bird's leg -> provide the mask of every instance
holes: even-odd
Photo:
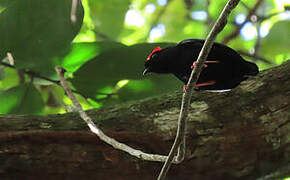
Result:
[[[209,65],[206,64],[216,64],[221,62],[218,61],[205,61],[203,65],[203,68],[205,68]],[[196,65],[196,61],[194,61],[193,66],[192,64],[191,69],[193,69]]]
[[[214,80],[202,83],[196,84],[194,88],[197,89],[198,89],[198,87],[210,85],[212,85],[216,83],[216,81],[212,81]]]
[[[212,85],[216,83],[215,81],[209,81],[207,82],[196,84],[194,88],[197,89],[198,89],[198,87],[210,85]],[[203,68],[205,68],[209,66],[206,64],[216,64],[221,62],[217,61],[211,60],[213,61],[205,61],[203,65]],[[191,67],[192,70],[196,65],[196,61],[194,61],[192,66]],[[187,88],[187,85],[184,85],[183,90],[183,92],[185,92]]]
[[[196,84],[194,88],[197,89],[202,86],[212,85],[216,83],[216,81],[212,81],[214,80],[202,83]],[[183,92],[184,94],[187,89],[187,85],[184,85],[183,90]]]

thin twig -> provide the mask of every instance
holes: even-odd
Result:
[[[185,135],[187,121],[188,112],[189,110],[191,97],[194,86],[195,86],[198,79],[204,63],[210,51],[215,39],[219,32],[221,32],[227,22],[227,19],[232,10],[236,7],[239,2],[239,0],[229,0],[209,34],[204,44],[196,62],[196,65],[192,72],[188,82],[186,91],[185,92],[182,97],[182,103],[178,121],[178,128],[176,137],[167,159],[163,166],[158,178],[158,180],[162,180],[165,178],[168,171],[172,163],[175,154],[178,147],[183,140]],[[181,158],[177,158],[180,156],[179,154],[176,159],[180,159]],[[185,142],[182,143],[185,144]]]
[[[25,74],[23,70],[18,70],[17,73],[19,80],[19,84],[24,84],[25,82]],[[30,77],[31,77],[31,76],[30,75]]]
[[[77,12],[78,0],[72,0],[71,14],[69,15],[71,15],[71,19],[72,23],[76,23],[77,19],[77,15],[76,14]]]
[[[261,35],[260,30],[261,32],[261,21],[258,21],[256,24],[257,37],[254,48],[254,55],[259,55],[260,53],[261,39],[262,38]]]
[[[48,78],[37,73],[29,70],[23,70],[24,73],[28,75],[42,79],[53,83],[59,85],[59,81]],[[1,62],[1,66],[2,65],[6,67],[13,68],[11,69],[16,69],[16,67],[10,64],[3,62]]]
[[[248,53],[244,51],[240,50],[237,51],[240,55],[245,56],[252,58],[256,60],[259,60],[263,62],[271,65],[275,65],[273,62],[265,58],[258,55]]]
[[[36,78],[42,79],[55,84],[59,86],[61,86],[60,83],[60,81],[51,79],[47,77],[43,76],[38,73],[28,70],[22,70],[22,72],[30,76],[32,76]],[[78,94],[84,97],[85,98],[91,98],[95,101],[103,100],[101,99],[100,99],[89,97],[76,90],[72,90],[73,92]],[[1,66],[2,65],[9,68],[16,69],[16,67],[7,63],[3,62],[1,62]],[[109,97],[112,97],[110,96],[114,95],[114,93],[110,93],[110,94],[98,92],[95,94],[100,95],[105,95]]]
[[[225,44],[226,44],[233,39],[237,37],[240,33],[241,28],[248,22],[251,21],[251,17],[255,14],[257,10],[260,6],[262,4],[263,0],[257,0],[254,6],[252,7],[254,8],[249,9],[249,11],[245,21],[241,24],[237,25],[235,30],[230,34],[223,39],[222,43]]]
[[[268,15],[262,16],[258,16],[258,20],[256,21],[260,22],[264,21],[273,17],[281,14],[285,12],[286,11],[282,11],[280,12],[275,12]]]
[[[18,113],[22,110],[24,103],[28,101],[28,93],[31,91],[29,91],[30,89],[33,85],[33,77],[30,77],[30,81],[25,88],[23,95],[22,94],[21,99],[18,105],[15,107],[14,112],[15,113],[20,114]]]
[[[94,31],[95,35],[102,39],[102,40],[113,41],[115,40],[111,38],[105,34],[97,31],[96,29],[92,30]]]
[[[13,57],[11,53],[9,52],[7,52],[7,57],[9,61],[9,64],[13,66],[15,65],[15,62]]]
[[[167,8],[172,0],[168,0],[167,4],[159,11],[156,17],[151,24],[150,27],[149,31],[147,33],[144,38],[144,41],[147,41],[150,35],[150,33],[154,26],[156,26],[160,19],[166,11]]]
[[[251,9],[245,2],[241,1],[240,4],[245,7],[249,12]]]
[[[214,21],[210,15],[210,9],[209,11],[210,3],[211,3],[210,0],[206,0],[206,11],[207,15],[208,15],[205,23],[207,26],[208,27],[212,27],[212,25],[214,22]]]
[[[163,162],[166,160],[167,156],[155,154],[151,154],[145,153],[139,150],[137,150],[125,144],[119,142],[103,133],[103,132],[100,128],[96,126],[92,120],[82,108],[80,104],[77,100],[72,91],[67,84],[64,78],[64,74],[65,70],[61,67],[59,67],[59,66],[55,68],[59,76],[61,85],[70,99],[76,108],[80,116],[87,124],[91,131],[95,134],[103,141],[110,145],[116,149],[121,150],[128,153],[129,154],[143,160],[154,161]]]

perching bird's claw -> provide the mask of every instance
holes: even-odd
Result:
[[[209,66],[207,64],[213,63],[211,64],[218,63],[220,62],[218,61],[205,61],[203,65],[203,68],[205,68]],[[191,67],[192,70],[196,65],[196,61],[194,61],[192,66]]]
[[[187,85],[184,85],[183,89],[183,93],[185,93],[187,89]]]

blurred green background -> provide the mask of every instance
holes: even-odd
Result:
[[[68,109],[72,109],[70,100],[64,95],[64,91],[58,84],[58,78],[54,70],[54,66],[61,65],[67,70],[66,76],[76,95],[85,109],[98,108],[103,106],[141,99],[174,91],[182,91],[183,84],[171,75],[156,75],[142,76],[143,67],[147,56],[157,46],[166,47],[188,38],[205,38],[227,1],[222,0],[83,0],[78,2],[76,12],[76,21],[71,21],[71,14],[72,0],[0,0],[0,114],[36,114],[65,113]],[[226,27],[218,36],[216,41],[224,43],[241,53],[247,60],[256,62],[261,70],[276,66],[290,58],[290,45],[289,41],[290,33],[290,5],[284,0],[243,0],[232,13]]]

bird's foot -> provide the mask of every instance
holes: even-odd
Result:
[[[196,65],[196,61],[194,61],[193,66],[192,64],[191,69],[195,69],[194,68]],[[206,68],[208,65],[204,63],[203,66],[203,68]]]
[[[187,85],[184,85],[183,89],[183,93],[185,93],[187,89]]]
[[[217,61],[205,61],[203,65],[203,68],[205,68],[209,66],[206,64],[216,64],[221,62]],[[194,61],[193,66],[192,64],[191,69],[193,69],[196,65],[196,61]]]

